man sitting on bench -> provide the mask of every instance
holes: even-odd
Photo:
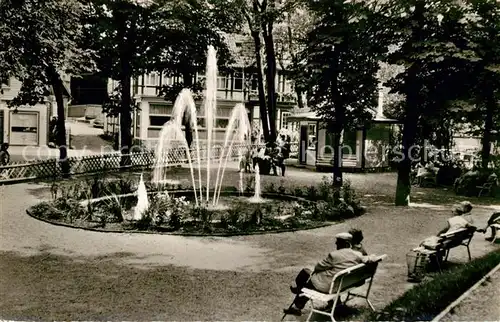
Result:
[[[336,235],[336,245],[337,249],[329,253],[325,259],[317,263],[309,279],[307,269],[302,270],[297,277],[297,287],[291,287],[292,292],[299,294],[303,287],[325,293],[328,293],[334,276],[339,272],[347,268],[355,266],[361,263],[369,262],[371,258],[368,256],[364,256],[358,251],[352,249],[352,244],[353,236],[349,233],[344,232]],[[301,315],[301,311],[305,306],[309,298],[302,296],[296,296],[292,306],[284,310],[284,314]],[[303,284],[298,280],[303,279]]]
[[[493,241],[495,238],[497,233],[497,229],[496,225],[500,224],[500,212],[496,212],[492,214],[492,215],[489,219],[485,228],[483,229],[479,229],[478,232],[486,233],[489,227],[490,229],[491,227],[491,235],[492,236],[484,238],[488,241]]]

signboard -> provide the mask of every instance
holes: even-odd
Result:
[[[39,115],[37,112],[11,112],[10,117],[10,144],[13,145],[35,145],[35,146],[39,144],[38,139]]]

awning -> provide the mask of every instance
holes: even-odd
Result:
[[[302,113],[296,113],[289,116],[287,116],[287,121],[315,121],[320,120],[320,117],[314,112],[304,112]]]

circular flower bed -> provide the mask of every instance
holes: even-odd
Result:
[[[269,187],[262,195],[263,200],[256,202],[252,200],[253,191],[239,192],[233,187],[227,187],[222,191],[220,200],[217,206],[207,205],[195,206],[193,191],[182,186],[171,187],[166,191],[150,191],[148,195],[149,207],[141,215],[139,220],[133,220],[137,197],[136,191],[132,188],[136,183],[118,181],[98,182],[94,180],[85,185],[79,184],[74,186],[51,189],[53,200],[39,203],[28,210],[28,214],[38,219],[55,224],[100,231],[117,232],[142,232],[193,235],[231,235],[289,231],[321,227],[348,218],[360,215],[364,210],[359,204],[351,188],[347,186],[342,189],[342,197],[338,196],[334,198],[328,181],[320,188],[309,187],[303,190],[296,188],[291,192],[283,187]]]

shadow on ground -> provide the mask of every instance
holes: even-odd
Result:
[[[275,313],[274,319],[278,319],[283,305],[283,285],[287,285],[288,276],[284,273],[270,272],[250,273],[195,270],[172,266],[167,266],[145,270],[137,267],[117,265],[113,263],[114,259],[133,256],[128,253],[120,253],[110,256],[94,258],[81,258],[58,256],[43,252],[37,255],[24,257],[12,252],[2,252],[0,256],[0,288],[3,292],[0,301],[1,318],[9,320],[195,320],[240,320],[244,319],[259,320],[269,319]]]

